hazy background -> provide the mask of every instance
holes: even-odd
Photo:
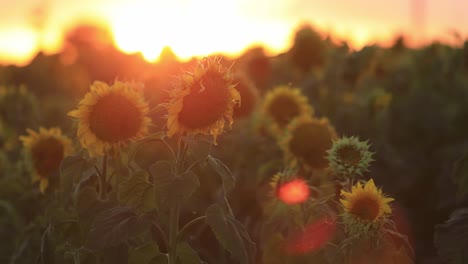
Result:
[[[262,44],[267,46],[270,52],[279,52],[289,47],[291,34],[302,22],[310,22],[321,31],[330,33],[334,36],[348,40],[353,47],[358,48],[370,42],[377,41],[384,44],[400,33],[407,35],[410,42],[414,44],[435,39],[446,41],[454,41],[453,34],[449,33],[455,31],[465,38],[468,34],[468,16],[464,16],[463,12],[468,10],[468,0],[404,0],[386,1],[364,0],[255,0],[105,0],[0,0],[0,64],[26,64],[39,49],[49,53],[60,50],[63,32],[79,22],[92,21],[107,26],[112,33],[114,41],[119,49],[125,52],[142,52],[146,59],[150,61],[155,60],[164,46],[170,46],[178,56],[184,59],[197,55],[205,55],[215,52],[236,54],[253,44]]]

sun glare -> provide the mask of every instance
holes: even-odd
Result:
[[[18,28],[7,31],[0,31],[0,62],[10,63],[14,63],[20,65],[24,65],[28,63],[37,51],[38,45],[37,36],[34,31],[23,28]]]
[[[250,46],[256,44],[268,45],[269,50],[277,51],[287,48],[290,30],[287,25],[279,23],[262,23],[243,17],[234,0],[220,2],[212,0],[186,1],[182,0],[166,1],[149,1],[143,0],[138,2],[133,2],[129,5],[122,5],[114,8],[109,14],[109,18],[116,45],[122,51],[128,53],[141,52],[145,59],[149,61],[155,61],[164,47],[169,46],[179,58],[186,60],[194,56],[203,56],[218,52],[222,52],[228,55],[234,55],[238,54]]]

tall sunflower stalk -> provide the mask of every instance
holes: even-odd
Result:
[[[199,63],[192,72],[187,72],[181,75],[171,94],[171,100],[165,105],[168,111],[167,124],[167,136],[176,138],[177,144],[177,151],[172,151],[175,165],[173,171],[175,180],[188,177],[191,169],[199,163],[195,162],[186,168],[186,156],[189,149],[186,139],[202,134],[213,137],[213,143],[217,145],[217,138],[226,128],[230,129],[232,125],[234,108],[240,106],[240,94],[234,87],[233,76],[229,69],[225,68],[218,59],[206,58]],[[210,212],[220,213],[217,206],[210,206],[207,210],[207,215],[194,218],[179,230],[179,224],[181,199],[172,199],[169,211],[169,242],[168,263],[173,264],[177,263],[177,245],[179,241],[191,226],[204,221],[209,225],[213,223],[213,218],[226,217],[222,215],[208,216]],[[211,157],[210,162],[215,163],[214,167],[221,170],[226,169],[225,165]],[[219,226],[211,226],[217,236],[227,235],[217,233]]]
[[[72,173],[77,179],[84,174],[90,175],[77,180],[69,189],[77,189],[78,203],[90,201],[98,207],[89,229],[85,246],[98,254],[110,246],[120,245],[133,246],[127,244],[130,238],[136,237],[144,231],[152,232],[161,239],[157,241],[140,241],[155,249],[151,253],[156,260],[171,264],[183,263],[197,254],[183,239],[194,225],[203,224],[209,226],[223,247],[242,263],[252,263],[253,244],[243,226],[236,220],[225,195],[233,188],[235,180],[229,168],[219,160],[209,155],[209,151],[219,135],[231,127],[233,120],[233,110],[240,105],[240,96],[235,87],[230,69],[224,67],[218,59],[207,58],[201,61],[192,71],[183,73],[171,92],[169,101],[150,110],[139,85],[116,81],[110,85],[97,81],[91,85],[91,89],[80,102],[77,109],[69,112],[69,116],[76,118],[78,127],[77,136],[84,152],[69,159],[65,168],[70,167],[80,161],[81,173]],[[223,198],[207,207],[205,215],[200,215],[181,225],[182,207],[200,185],[200,181],[195,172],[195,166],[199,170],[207,169],[221,177]],[[154,141],[162,145],[161,151],[169,155],[156,156],[154,163],[145,165],[137,158],[137,152],[151,146]],[[167,126],[149,135],[149,128],[152,122],[148,116],[162,109],[167,109]],[[203,135],[208,138],[209,148],[200,145],[196,137]],[[97,193],[94,178],[97,173],[99,183],[99,197]],[[112,191],[107,190],[110,181],[112,185]],[[189,256],[183,252],[191,251]],[[200,163],[208,165],[198,167]],[[167,248],[167,252],[160,251]]]
[[[116,81],[111,85],[96,80],[91,86],[90,90],[78,104],[78,108],[69,112],[68,115],[79,120],[77,134],[82,147],[88,151],[90,157],[97,157],[102,158],[102,165],[101,169],[96,168],[99,178],[99,190],[101,199],[107,199],[107,188],[108,160],[110,156],[120,162],[120,150],[124,147],[131,141],[144,137],[148,132],[151,121],[148,115],[149,107],[143,96],[141,86],[136,83],[131,83]],[[117,173],[117,187],[118,189],[121,181]]]

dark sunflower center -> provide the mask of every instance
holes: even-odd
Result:
[[[199,79],[195,81],[190,93],[183,98],[183,106],[178,117],[179,122],[188,128],[195,129],[206,127],[211,125],[223,117],[228,107],[230,97],[228,87],[229,85],[220,73],[210,70]]]
[[[138,132],[142,124],[142,117],[140,112],[136,105],[127,98],[117,93],[111,93],[99,99],[92,109],[89,116],[90,129],[94,135],[102,141],[114,143],[115,142],[127,140],[137,135]]]
[[[326,158],[326,151],[332,146],[332,134],[327,126],[313,123],[306,123],[296,128],[292,133],[292,138],[289,144],[290,150],[295,156],[300,158],[311,167],[319,169],[324,168],[329,164]]]
[[[62,160],[64,156],[64,147],[62,143],[58,140],[54,138],[47,138],[41,140],[37,142],[31,150],[33,165],[37,173],[42,177],[48,177],[51,172],[57,171],[59,167]]]
[[[285,126],[295,117],[299,116],[301,112],[300,107],[297,102],[288,96],[278,96],[274,98],[269,107],[268,111],[276,123],[281,127]]]
[[[367,222],[373,221],[378,217],[379,213],[379,209],[380,209],[378,201],[374,198],[366,196],[364,196],[353,202],[351,207],[350,209],[350,213],[356,217],[364,221],[369,221]]]
[[[339,158],[344,164],[349,165],[358,165],[361,159],[361,155],[359,150],[352,146],[347,145],[338,149],[337,153]]]

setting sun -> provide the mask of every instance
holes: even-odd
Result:
[[[235,4],[236,1],[228,1],[222,2],[210,0],[190,1],[180,1],[166,2],[142,1],[135,3],[115,7],[109,16],[110,23],[117,47],[125,52],[141,52],[147,61],[156,61],[163,47],[168,46],[182,59],[187,59],[193,56],[201,56],[208,55],[214,52],[222,51],[227,54],[237,54],[249,46],[255,44],[268,44],[269,48],[275,51],[286,48],[288,36],[290,30],[287,25],[278,23],[264,24],[250,20],[242,16]],[[257,28],[256,32],[247,29]]]
[[[56,1],[48,1],[37,3],[30,0],[19,1],[14,3],[1,0],[3,8],[0,12],[0,63],[26,64],[40,49],[49,54],[61,50],[61,39],[67,29],[81,21],[93,18],[106,24],[111,32],[114,43],[118,49],[126,53],[140,52],[147,61],[155,62],[164,47],[169,46],[179,58],[186,60],[194,56],[202,56],[218,53],[234,56],[254,45],[262,45],[270,54],[277,54],[290,48],[292,35],[299,25],[305,22],[312,24],[321,32],[336,38],[348,41],[349,46],[358,49],[371,42],[386,43],[394,38],[396,34],[406,34],[413,43],[421,43],[435,39],[447,40],[448,31],[457,31],[462,37],[468,33],[468,20],[458,10],[468,9],[468,4],[452,0],[428,3],[424,13],[413,13],[410,5],[404,0],[388,3],[365,0],[355,0],[338,4],[332,1],[326,2],[315,0],[306,1],[300,0],[257,1],[243,0],[152,0],[97,0],[82,0],[78,2]],[[42,13],[35,17],[38,6]],[[410,15],[419,14],[418,21]]]
[[[15,61],[19,64],[23,64],[27,63],[34,54],[37,48],[37,37],[34,31],[30,30],[26,28],[19,28],[13,30],[0,32],[0,61]]]

